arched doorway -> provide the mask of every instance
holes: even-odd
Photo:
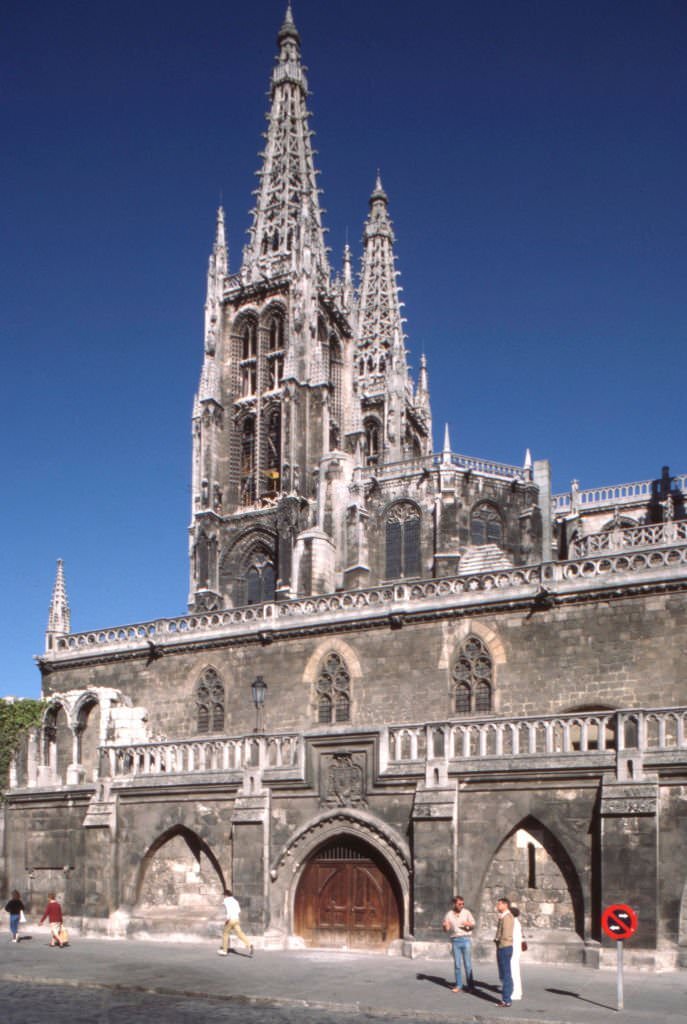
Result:
[[[310,858],[302,874],[295,897],[294,917],[295,931],[309,946],[334,948],[363,949],[383,948],[401,935],[402,904],[394,876],[378,852],[361,839],[348,835],[332,839],[318,848]]]

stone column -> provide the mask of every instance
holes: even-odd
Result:
[[[251,787],[245,786],[244,791],[237,795],[232,814],[232,876],[231,887],[241,906],[241,921],[244,931],[250,935],[263,935],[269,924],[268,886],[269,882],[269,863],[268,859],[269,841],[270,799],[269,790],[259,789],[255,792],[246,791]]]
[[[441,926],[455,880],[455,847],[457,792],[455,784],[432,786],[421,783],[416,791],[412,815],[413,839],[413,932],[415,939],[424,942],[445,942],[445,936]]]
[[[630,941],[633,947],[656,949],[658,933],[658,786],[655,778],[646,777],[640,781],[603,780],[601,799],[601,910],[614,903],[627,903],[638,913],[639,925],[637,933]],[[604,944],[611,941],[604,938]]]

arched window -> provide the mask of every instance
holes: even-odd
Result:
[[[333,652],[326,657],[321,668],[317,683],[318,721],[323,724],[329,724],[335,722],[350,722],[351,713],[350,675],[342,658],[337,654]]]
[[[268,321],[268,337],[267,370],[268,386],[270,390],[276,388],[281,384],[283,373],[284,351],[284,320],[280,314],[274,313]]]
[[[394,505],[387,514],[386,529],[386,578],[391,579],[421,576],[420,526],[421,524],[419,511],[415,505],[406,502]]]
[[[492,709],[493,663],[487,647],[479,637],[472,634],[465,640],[453,668],[453,693],[455,714],[468,714],[473,711],[478,714],[489,713]]]
[[[281,474],[281,414],[279,409],[274,409],[268,414],[266,439],[267,443],[266,466],[267,489],[268,493],[276,493],[279,489],[279,482]]]
[[[330,449],[338,449],[341,443],[343,410],[342,382],[343,362],[341,346],[337,338],[333,335],[329,341],[329,375],[330,397],[329,407],[330,411]]]
[[[264,558],[256,558],[247,570],[245,578],[245,603],[250,605],[273,600],[275,595],[276,574],[273,563]]]
[[[214,669],[207,669],[203,674],[197,686],[196,691],[197,733],[220,732],[224,731],[225,701],[224,687],[220,678]]]
[[[365,456],[367,465],[375,465],[378,463],[381,444],[381,427],[378,420],[369,416],[364,420]]]
[[[254,395],[257,389],[257,326],[255,320],[247,319],[244,324],[241,333],[240,349],[241,353],[240,365],[241,393],[243,397]]]
[[[244,419],[241,430],[241,455],[240,496],[241,504],[249,505],[255,501],[255,420],[253,416],[249,416]]]
[[[471,543],[474,545],[495,544],[502,548],[503,542],[503,527],[500,515],[495,507],[487,502],[476,506],[473,510],[471,518]]]

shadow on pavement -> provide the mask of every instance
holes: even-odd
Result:
[[[422,981],[428,981],[443,988],[452,989],[452,983],[448,981],[443,977],[436,976],[422,973],[418,973],[415,979]]]
[[[611,1010],[616,1010],[616,1007],[585,998],[578,993],[567,990],[563,990],[555,988],[547,988],[545,991],[552,994],[567,996],[598,1007]]]

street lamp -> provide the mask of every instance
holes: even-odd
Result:
[[[265,700],[266,692],[268,688],[262,676],[259,674],[251,684],[251,690],[253,703],[256,709],[256,723],[254,732],[258,733],[263,731],[262,726],[262,713]]]

